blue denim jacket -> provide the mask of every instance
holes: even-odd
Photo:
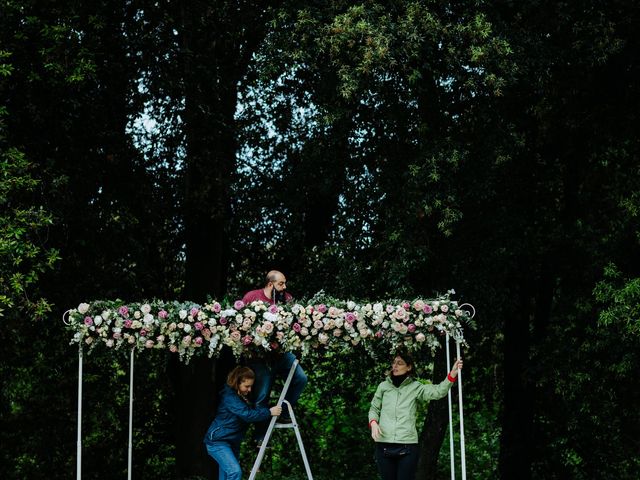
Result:
[[[271,415],[269,408],[259,407],[253,407],[240,397],[241,396],[226,384],[221,393],[220,403],[215,418],[209,427],[204,439],[204,443],[209,445],[221,441],[227,442],[239,445],[250,423],[262,421],[269,419]]]

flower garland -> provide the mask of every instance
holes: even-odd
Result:
[[[269,352],[292,351],[304,356],[314,349],[324,348],[333,350],[350,349],[359,344],[372,351],[381,347],[389,351],[402,348],[412,351],[428,348],[434,351],[439,345],[438,337],[447,333],[464,343],[461,324],[470,320],[470,314],[449,298],[451,292],[432,300],[419,299],[392,303],[382,302],[359,304],[352,301],[333,301],[330,305],[315,302],[304,304],[271,305],[258,301],[246,305],[240,300],[225,306],[216,301],[204,304],[154,301],[146,303],[125,303],[118,301],[99,301],[81,304],[68,312],[67,326],[73,333],[71,344],[85,344],[90,351],[98,345],[117,350],[124,347],[134,348],[140,351],[148,349],[166,349],[180,355],[181,360],[188,362],[192,356],[205,353],[210,357],[218,355],[224,346],[230,347],[236,355],[263,355]]]

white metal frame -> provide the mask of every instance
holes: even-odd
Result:
[[[291,368],[278,401],[278,405],[285,404],[292,420],[292,424],[276,424],[277,417],[272,417],[266,435],[251,472],[249,480],[254,480],[264,456],[267,445],[274,428],[293,428],[295,432],[308,479],[313,480],[312,475],[298,426],[293,410],[289,402],[284,399],[299,361],[295,360]],[[77,440],[76,463],[76,479],[81,480],[82,468],[82,400],[83,374],[83,346],[79,343],[78,356],[78,389],[77,412]],[[129,416],[128,443],[128,480],[132,480],[133,432],[133,413],[134,359],[135,349],[132,347],[130,354]],[[466,461],[463,414],[462,372],[458,371],[458,397],[462,480],[466,480]],[[452,407],[451,389],[448,393],[448,403],[450,442],[451,479],[455,480],[455,468]],[[446,354],[447,372],[450,372],[450,355],[449,346],[450,336],[446,333]],[[461,354],[459,338],[455,338],[457,359]],[[473,311],[471,318],[475,317],[475,308],[469,304],[464,304],[459,307],[469,306]],[[63,314],[63,323],[68,324],[67,317],[68,311]]]

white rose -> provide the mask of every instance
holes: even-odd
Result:
[[[154,322],[154,316],[148,313],[144,316],[143,320],[146,325],[150,324]]]
[[[90,307],[90,305],[86,303],[80,303],[77,308],[78,312],[81,314],[86,314]]]
[[[151,309],[151,306],[149,304],[145,304],[141,306],[141,311],[145,314],[146,314],[150,313]]]
[[[139,311],[135,311],[134,314],[134,318],[137,319],[141,318],[141,312]]]
[[[381,303],[377,303],[373,305],[373,311],[376,313],[381,313],[383,310],[383,306]]]
[[[110,318],[111,314],[111,312],[107,310],[106,310],[102,312],[101,315],[102,316],[104,320],[108,320]]]
[[[355,302],[351,301],[348,301],[347,304],[347,309],[352,310],[354,310],[356,306]]]
[[[263,318],[268,321],[271,322],[276,322],[278,317],[277,316],[276,314],[273,314],[267,311],[263,313]]]
[[[94,317],[94,324],[98,326],[101,325],[103,320],[101,316],[99,315],[98,315]]]
[[[187,318],[188,312],[185,310],[180,310],[179,313],[179,318],[183,320]]]
[[[191,330],[191,326],[189,324],[185,324],[184,327],[184,331],[185,333],[189,333]]]

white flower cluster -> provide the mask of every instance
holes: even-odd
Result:
[[[73,332],[72,343],[81,343],[93,348],[99,344],[116,349],[126,346],[140,350],[149,349],[167,349],[180,355],[186,362],[195,354],[205,352],[210,356],[216,356],[224,346],[229,346],[237,356],[277,351],[295,351],[304,356],[314,348],[343,349],[361,345],[368,349],[383,348],[390,351],[401,347],[411,351],[426,348],[434,350],[440,345],[438,337],[446,333],[463,342],[462,324],[470,315],[447,295],[432,300],[417,299],[411,302],[388,303],[380,302],[359,304],[352,301],[337,301],[332,304],[306,304],[269,305],[259,301],[246,305],[239,301],[224,308],[218,301],[206,304],[152,302],[139,304],[104,301],[82,303],[69,312],[69,327]]]

